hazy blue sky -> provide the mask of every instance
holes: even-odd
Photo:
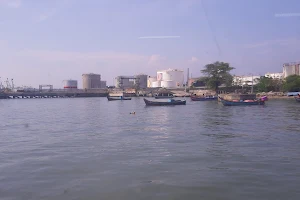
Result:
[[[234,74],[263,74],[267,72],[281,72],[283,62],[300,61],[300,0],[201,0],[147,0],[26,0],[0,0],[0,75],[1,79],[14,78],[16,85],[28,85],[36,87],[40,84],[52,84],[56,87],[62,87],[62,79],[77,79],[81,88],[81,73],[99,73],[110,85],[114,77],[118,75],[133,75],[139,73],[155,75],[157,69],[177,68],[185,70],[189,68],[194,77],[200,75],[200,71],[205,64],[219,60],[230,63],[235,69]],[[181,36],[176,38],[162,39],[138,39],[144,36]]]

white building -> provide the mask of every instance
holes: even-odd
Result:
[[[182,70],[174,69],[169,69],[167,70],[157,71],[157,76],[156,81],[153,81],[151,87],[155,87],[172,88],[178,88],[183,87],[184,81],[184,73]]]
[[[252,82],[254,86],[255,85],[258,83],[258,78],[259,80],[260,76],[234,76],[233,81],[234,85],[245,86],[245,85],[252,86]]]
[[[300,75],[300,62],[296,62],[292,63],[287,63],[283,64],[283,78],[285,78],[291,75]]]
[[[266,73],[265,76],[266,77],[274,79],[282,79],[283,77],[283,73]]]

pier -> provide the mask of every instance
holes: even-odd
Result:
[[[23,99],[42,98],[70,98],[89,97],[106,97],[108,93],[108,92],[105,91],[101,92],[83,92],[67,92],[61,91],[63,92],[14,92],[4,93],[0,93],[0,99]]]

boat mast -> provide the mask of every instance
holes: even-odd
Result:
[[[251,90],[251,94],[253,94],[253,74],[251,74],[252,76],[252,81]]]

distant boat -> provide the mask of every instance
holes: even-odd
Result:
[[[295,97],[295,100],[298,102],[300,102],[300,95],[299,97]]]
[[[113,97],[109,96],[107,96],[108,101],[122,100],[131,100],[131,98],[130,97],[118,96]]]
[[[186,100],[178,100],[170,99],[162,101],[151,101],[145,98],[144,97],[144,101],[147,106],[163,106],[178,105],[186,105]]]
[[[253,100],[252,100],[236,101],[238,100],[234,101],[234,100],[231,101],[223,99],[225,98],[219,97],[221,101],[224,106],[239,106],[256,105],[264,105],[266,100],[268,100],[267,97],[263,97],[259,99]]]
[[[287,96],[298,96],[300,93],[300,92],[289,92],[288,91]]]
[[[216,96],[195,96],[197,95],[193,96],[190,97],[192,101],[214,101],[218,99],[218,97]]]

